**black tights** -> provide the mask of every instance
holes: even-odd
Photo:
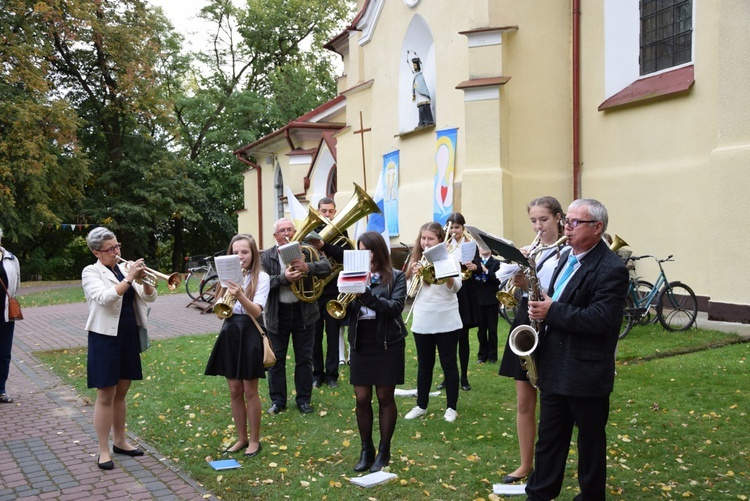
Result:
[[[395,386],[375,386],[379,407],[379,424],[382,447],[389,450],[392,437],[394,433],[397,419],[397,406],[394,398]],[[372,386],[354,386],[356,401],[356,414],[358,427],[362,443],[365,444],[372,444],[373,429]]]

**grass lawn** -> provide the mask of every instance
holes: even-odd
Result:
[[[287,411],[276,416],[263,415],[261,435],[264,448],[261,455],[246,462],[241,454],[235,456],[244,467],[216,473],[205,461],[220,458],[220,452],[235,440],[226,380],[202,375],[215,335],[202,335],[159,341],[143,355],[145,381],[135,382],[129,395],[128,431],[167,457],[212,492],[224,499],[341,499],[346,497],[376,499],[502,499],[492,494],[492,485],[517,467],[518,453],[515,429],[515,392],[513,382],[497,375],[498,365],[477,365],[472,353],[469,377],[473,390],[460,393],[456,423],[444,423],[445,394],[431,398],[427,417],[413,421],[399,419],[393,443],[390,471],[399,475],[397,480],[365,490],[349,483],[360,447],[356,424],[353,392],[348,383],[348,369],[343,367],[339,389],[321,388],[313,391],[314,414],[300,415],[291,400]],[[618,353],[618,375],[612,399],[608,434],[609,496],[613,499],[748,499],[748,394],[747,385],[749,343],[739,343],[736,336],[717,332],[694,330],[684,333],[667,333],[658,326],[638,327],[621,343]],[[94,401],[95,391],[85,389],[86,349],[36,354],[79,393]],[[571,499],[578,493],[575,445],[573,441],[561,499]],[[406,388],[416,388],[416,352],[411,335],[407,342]],[[397,397],[400,417],[415,405],[415,397]],[[265,381],[260,385],[264,411],[270,405]],[[507,336],[507,324],[500,322],[502,344]],[[435,382],[442,376],[436,367]],[[294,388],[289,369],[289,388]]]

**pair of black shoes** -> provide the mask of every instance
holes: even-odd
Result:
[[[113,445],[113,453],[125,455],[132,457],[144,456],[144,451],[138,448],[128,450],[122,449],[115,445]],[[99,462],[100,456],[97,456],[97,460],[96,462],[99,469],[106,470],[110,470],[114,469],[114,462],[111,460],[104,462]]]
[[[390,447],[385,447],[382,443],[379,445],[377,457],[375,455],[375,450],[372,443],[363,443],[359,460],[355,466],[353,471],[361,472],[369,470],[372,473],[380,471],[389,465],[390,458]]]
[[[461,389],[465,391],[469,391],[471,390],[471,386],[469,383],[467,379],[466,381],[462,382],[461,385]],[[445,381],[442,382],[435,386],[439,390],[441,390],[445,388]]]

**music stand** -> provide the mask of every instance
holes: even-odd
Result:
[[[526,256],[510,241],[490,234],[476,227],[466,225],[465,229],[478,243],[489,249],[495,254],[499,255],[504,259],[530,268],[530,264]]]

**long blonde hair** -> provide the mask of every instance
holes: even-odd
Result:
[[[245,240],[249,243],[251,254],[251,264],[248,270],[251,276],[250,282],[245,292],[246,297],[252,300],[255,294],[257,287],[259,278],[259,274],[262,269],[257,245],[253,236],[249,234],[236,234],[231,240],[228,247],[227,255],[233,255],[233,244],[240,240]]]
[[[441,242],[445,239],[445,233],[443,227],[439,222],[432,221],[422,225],[420,229],[414,246],[412,252],[409,264],[406,271],[406,278],[409,279],[412,277],[412,267],[411,265],[420,261],[423,255],[423,250],[421,247],[421,237],[423,231],[429,231],[434,233]]]

